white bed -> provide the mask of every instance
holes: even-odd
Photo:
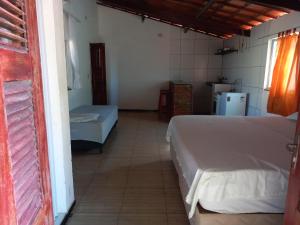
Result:
[[[288,181],[288,173],[290,165],[290,155],[286,149],[286,145],[292,141],[295,129],[295,122],[282,117],[229,117],[207,116],[177,116],[171,120],[166,138],[171,139],[172,157],[179,175],[183,195],[191,220],[195,214],[198,202],[205,209],[214,212],[226,214],[257,213],[283,213]]]
[[[71,111],[70,114],[71,116],[75,114],[78,115],[82,114],[82,119],[87,115],[94,118],[88,122],[70,122],[71,132],[71,140],[80,140],[94,142],[98,143],[103,144],[111,130],[118,120],[118,110],[117,106],[111,105],[91,105],[89,106],[81,106]],[[96,118],[92,115],[98,115]],[[72,121],[72,117],[71,120]]]

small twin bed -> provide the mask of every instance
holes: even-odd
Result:
[[[118,120],[118,107],[113,105],[91,105],[87,106],[82,106],[75,109],[70,112],[71,141],[86,141],[91,143],[95,143],[100,145],[104,144],[110,132],[117,122]]]
[[[172,119],[167,133],[167,137],[171,143],[171,153],[174,164],[178,173],[180,186],[190,220],[192,225],[204,225],[208,224],[221,225],[225,224],[236,225],[273,225],[282,224],[291,158],[290,154],[286,149],[286,145],[292,142],[296,126],[296,122],[283,117],[230,117],[208,116],[177,116]]]

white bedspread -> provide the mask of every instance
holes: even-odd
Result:
[[[167,134],[167,138],[170,139],[174,147],[181,170],[186,181],[190,189],[186,199],[187,203],[191,204],[190,218],[193,216],[198,200],[202,207],[208,210],[221,213],[280,213],[284,212],[285,201],[288,182],[288,177],[291,157],[286,148],[286,144],[290,143],[294,134],[295,128],[295,122],[282,117],[229,117],[207,116],[177,116],[171,120]]]
[[[97,119],[84,122],[78,122],[70,121],[71,135],[71,140],[81,140],[97,142],[103,144],[105,141],[112,128],[115,124],[118,119],[118,110],[117,106],[111,105],[92,105],[90,106],[81,106],[73,110],[72,110],[70,114],[81,115],[97,115]],[[82,119],[81,117],[81,121],[83,121]]]
[[[95,113],[70,113],[70,122],[73,123],[81,123],[86,122],[97,121],[99,117],[99,114]]]

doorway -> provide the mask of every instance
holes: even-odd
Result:
[[[105,47],[104,43],[91,43],[90,46],[92,77],[92,89],[93,101],[93,105],[107,105],[107,98],[106,77],[106,72],[105,51]]]

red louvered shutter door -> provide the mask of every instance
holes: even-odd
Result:
[[[0,225],[53,225],[53,219],[50,184],[50,175],[48,157],[44,112],[38,37],[35,0],[0,0],[0,168]]]

